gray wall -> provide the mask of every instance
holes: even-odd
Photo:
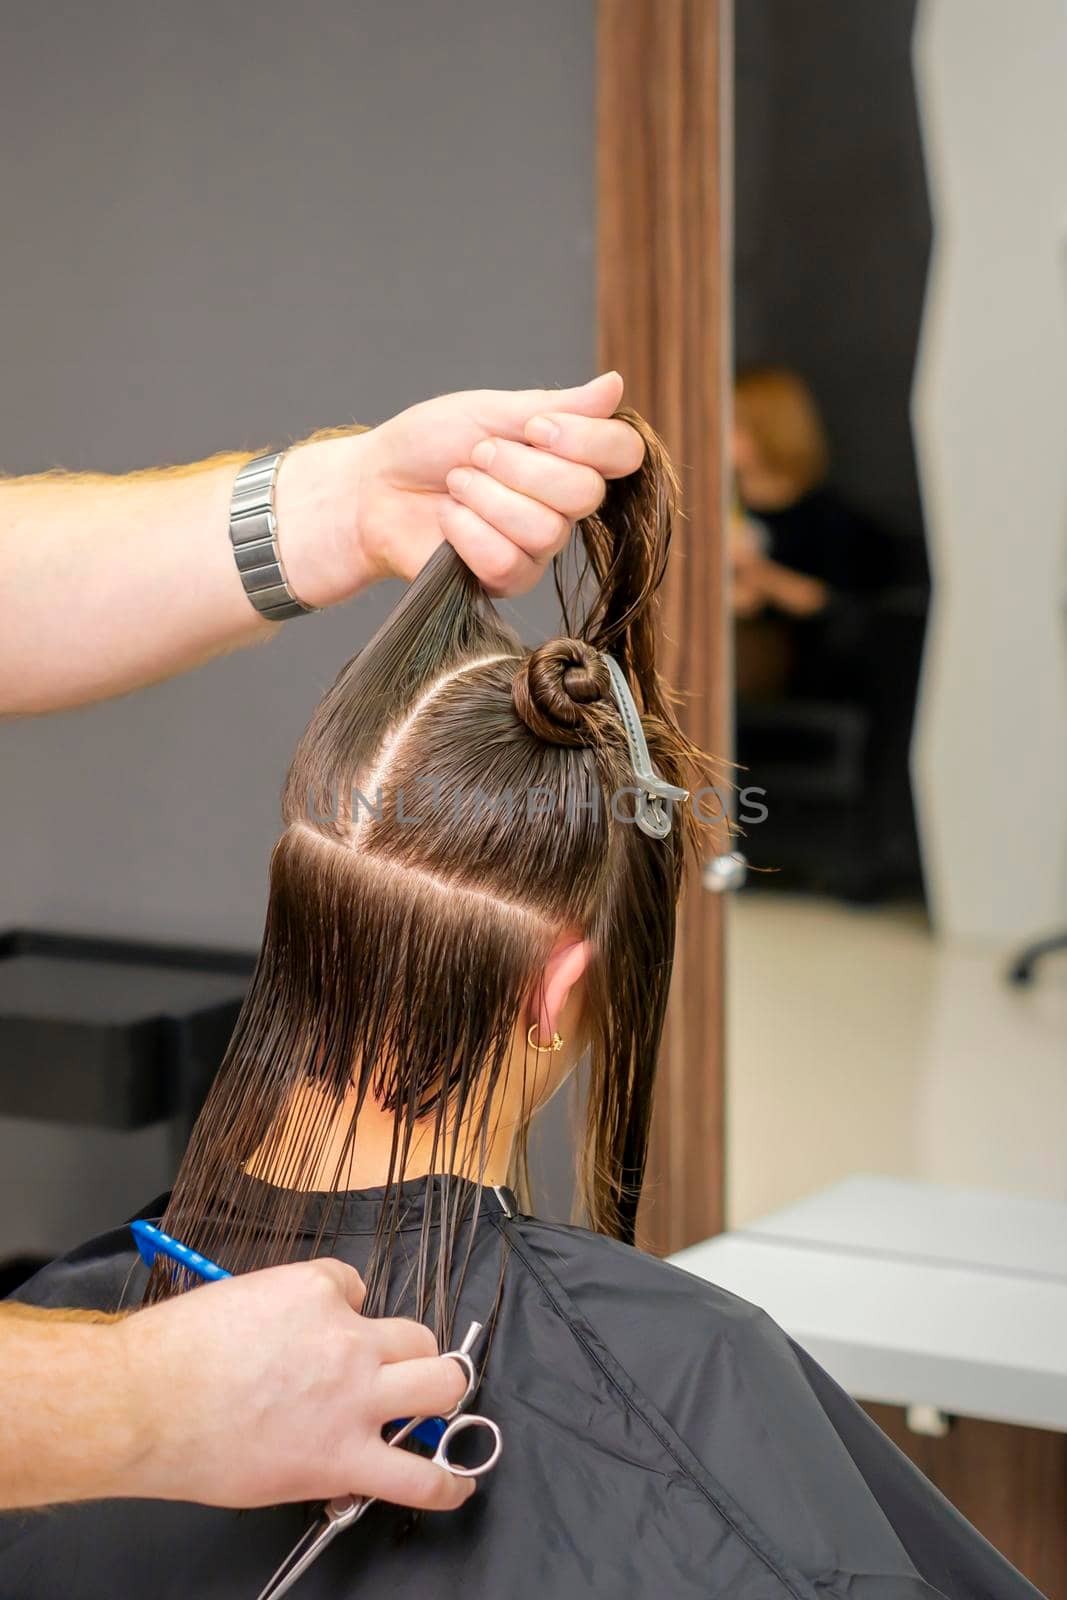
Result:
[[[535,8],[478,0],[316,0],[309,5],[100,1],[95,6],[8,4],[0,85],[0,214],[4,219],[0,468],[15,474],[57,465],[117,471],[299,437],[319,424],[380,419],[431,393],[479,385],[569,384],[593,372],[593,18],[590,0],[541,0]],[[271,646],[218,661],[182,680],[89,710],[0,728],[0,927],[23,924],[254,946],[259,940],[280,783],[297,735],[324,685],[380,619],[396,591],[391,585],[334,613],[290,624]],[[87,1137],[0,1123],[0,1247],[55,1248],[105,1222],[167,1180],[163,1135]],[[547,587],[520,609],[534,635],[554,626]]]
[[[1010,14],[993,2],[976,7],[967,0],[922,0],[914,49],[922,125],[935,203],[936,245],[926,306],[913,410],[936,585],[913,758],[925,866],[935,928],[944,939],[990,941],[1010,948],[1067,926],[1067,386],[1067,172],[1062,157],[1067,144],[1067,10],[1061,0],[1034,0]]]

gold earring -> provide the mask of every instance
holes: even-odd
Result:
[[[545,1053],[559,1052],[563,1046],[564,1040],[558,1032],[553,1032],[551,1044],[543,1045],[534,1040],[533,1035],[539,1024],[535,1023],[529,1027],[527,1036],[529,1047],[538,1052]]]

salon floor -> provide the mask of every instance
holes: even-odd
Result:
[[[752,892],[738,896],[730,906],[728,953],[727,1217],[735,1227],[857,1171],[950,1182],[1067,1201],[1067,1162],[1063,1155],[1067,1108],[1067,957],[1049,957],[1029,988],[1013,988],[1003,978],[1010,951],[935,942],[920,911],[909,907],[856,909],[816,898]]]

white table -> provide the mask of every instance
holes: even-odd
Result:
[[[1067,1431],[1067,1205],[951,1186],[857,1175],[746,1226],[684,1249],[671,1258],[675,1264],[762,1307],[857,1399],[907,1406],[920,1405],[962,1416]]]

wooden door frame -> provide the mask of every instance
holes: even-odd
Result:
[[[731,753],[730,676],[724,582],[725,446],[731,355],[729,216],[731,207],[732,0],[597,0],[597,150],[598,348],[600,369],[616,368],[624,374],[628,398],[664,436],[682,478],[684,511],[663,593],[662,656],[666,679],[686,695],[683,718],[688,735],[704,749],[724,757]],[[707,893],[694,873],[680,913],[675,975],[658,1077],[649,1164],[639,1226],[640,1243],[665,1254],[724,1228],[724,910],[722,896]]]

